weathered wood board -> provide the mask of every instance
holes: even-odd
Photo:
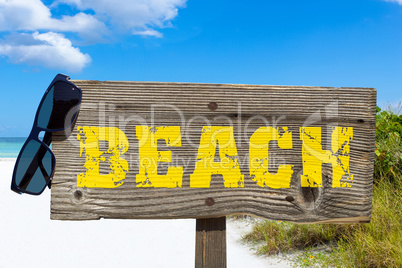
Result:
[[[104,218],[137,219],[176,218],[208,218],[240,213],[272,219],[299,222],[368,222],[371,217],[372,189],[374,158],[376,91],[370,88],[346,88],[178,83],[134,82],[107,82],[75,80],[75,84],[83,90],[83,96],[79,116],[68,138],[60,134],[53,137],[53,151],[56,157],[56,169],[52,183],[51,200],[51,218],[58,220],[88,220]],[[146,133],[149,139],[142,139]]]

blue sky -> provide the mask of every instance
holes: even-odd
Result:
[[[346,87],[375,87],[378,92],[378,102],[381,106],[388,102],[395,105],[402,100],[402,0],[388,1],[381,0],[253,1],[135,0],[57,0],[0,0],[0,77],[1,81],[0,118],[0,137],[25,136],[29,134],[36,109],[45,89],[57,73],[65,73],[74,79],[187,82],[323,86]]]

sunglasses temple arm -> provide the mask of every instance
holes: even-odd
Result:
[[[42,162],[40,162],[39,165],[39,167],[42,173],[43,177],[44,177],[46,182],[48,182],[50,178],[50,176],[47,172],[43,166]],[[50,181],[48,184],[48,185],[50,189]]]
[[[45,132],[44,138],[43,139],[43,143],[45,143],[48,147],[52,141],[52,133],[50,132]],[[43,159],[44,154],[42,157]]]
[[[51,185],[50,176],[47,172],[43,166],[43,164],[41,160],[40,162],[40,168],[43,175],[46,181],[49,188],[50,190]],[[44,135],[43,141],[46,145],[50,146],[50,145],[52,142],[52,133],[50,132],[45,132],[45,137]],[[42,160],[44,156],[44,154],[43,155],[40,159]]]
[[[25,190],[28,186],[36,171],[38,167],[38,165],[41,169],[42,173],[43,173],[42,167],[44,169],[42,164],[42,160],[45,155],[47,151],[45,150],[43,146],[40,146],[38,151],[35,155],[30,164],[19,185],[18,187]],[[50,144],[52,140],[52,135],[50,132],[46,132],[43,141],[46,145],[50,145]],[[47,182],[49,180],[49,176],[45,170],[46,176],[43,174]]]

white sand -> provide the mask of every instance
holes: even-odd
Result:
[[[0,250],[0,268],[13,267],[145,267],[194,267],[195,245],[195,220],[110,220],[88,221],[50,221],[50,192],[48,188],[41,196],[19,195],[10,190],[10,185],[15,159],[0,159]],[[290,267],[291,263],[274,258],[264,258],[255,256],[249,248],[239,242],[240,237],[251,225],[246,221],[233,221],[229,220],[227,226],[227,241],[228,267],[256,268],[263,267]]]

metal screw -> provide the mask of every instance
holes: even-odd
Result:
[[[213,111],[215,111],[216,110],[218,106],[216,102],[211,102],[208,104],[208,108]]]
[[[211,206],[214,205],[214,199],[212,198],[207,198],[205,202],[205,203],[207,206]]]

